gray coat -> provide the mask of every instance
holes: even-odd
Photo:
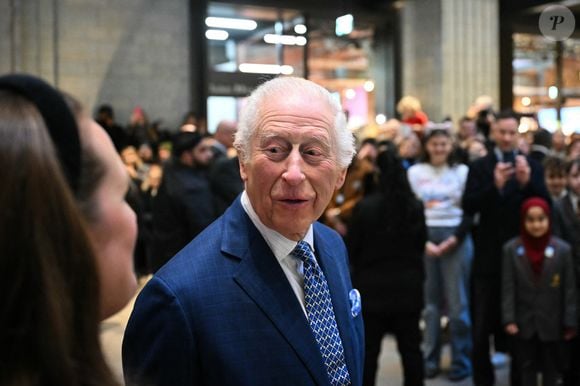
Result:
[[[572,254],[575,267],[577,289],[580,293],[580,217],[578,217],[572,203],[570,193],[559,200],[554,202],[554,209],[553,207],[554,219],[553,233],[566,241],[572,246]],[[580,311],[578,311],[579,315],[576,315],[580,317]]]
[[[576,327],[576,287],[570,245],[557,237],[552,237],[549,244],[552,248],[552,253],[547,253],[544,262],[541,276],[537,279],[525,254],[521,239],[517,237],[507,242],[503,249],[502,292],[502,318],[503,324],[516,323],[519,329],[519,337],[523,339],[531,339],[536,333],[541,341],[555,341],[562,340],[564,328],[569,327]]]

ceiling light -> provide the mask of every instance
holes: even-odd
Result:
[[[205,22],[208,27],[219,28],[245,30],[251,31],[257,28],[257,24],[256,21],[248,19],[222,18],[220,17],[206,17]]]
[[[288,75],[292,74],[294,70],[292,66],[286,65],[264,64],[247,63],[243,63],[238,66],[240,72],[248,73],[269,74],[281,74]]]
[[[558,88],[555,86],[550,86],[548,90],[548,95],[550,99],[556,99],[558,96]]]
[[[300,34],[305,34],[307,31],[307,27],[303,24],[297,24],[294,28],[295,33]]]
[[[350,89],[350,88],[345,91],[345,97],[350,100],[354,99],[356,95],[356,91],[354,89]]]
[[[269,34],[265,34],[263,39],[267,43],[274,44],[295,45],[295,43],[296,37],[292,35],[285,35]]]
[[[376,114],[375,120],[378,125],[381,125],[385,123],[386,121],[386,115],[382,114],[378,114],[377,116]]]
[[[372,92],[374,90],[375,86],[374,82],[370,80],[366,80],[363,86],[364,90],[368,92]]]
[[[335,27],[335,32],[336,36],[341,36],[350,34],[353,30],[353,27],[354,19],[352,14],[347,14],[336,18]]]
[[[302,46],[306,44],[306,38],[302,36],[287,35],[269,34],[265,34],[263,40],[267,43],[272,44],[295,45],[300,45]]]
[[[207,39],[212,40],[220,40],[222,41],[228,39],[229,35],[227,31],[223,30],[220,30],[210,29],[206,31],[205,35]]]

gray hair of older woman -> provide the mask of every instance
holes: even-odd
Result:
[[[272,100],[274,97],[283,98],[284,96],[297,94],[316,97],[317,99],[326,101],[330,110],[335,116],[332,134],[336,145],[336,160],[339,167],[343,170],[349,166],[355,153],[354,136],[347,127],[345,115],[339,102],[324,88],[310,81],[301,78],[291,77],[278,77],[262,84],[251,94],[241,112],[238,128],[236,133],[234,145],[239,153],[241,162],[247,162],[251,153],[251,142],[255,135],[257,130],[263,104],[268,100]]]

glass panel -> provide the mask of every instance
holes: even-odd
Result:
[[[566,39],[559,48],[557,43],[549,40],[540,35],[518,33],[513,35],[514,46],[513,79],[514,109],[522,113],[535,114],[538,119],[539,126],[552,131],[560,128],[567,134],[580,131],[580,123],[577,119],[580,109],[580,41],[576,39]],[[559,53],[561,53],[562,63],[561,84],[558,88],[557,61]],[[560,107],[560,121],[558,117],[558,107]],[[529,129],[536,129],[531,125]]]

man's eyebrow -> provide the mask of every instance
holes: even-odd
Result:
[[[288,141],[288,139],[284,137],[277,133],[273,133],[263,132],[257,135],[258,143],[262,143],[269,140],[273,140],[278,139]]]
[[[326,137],[318,135],[314,135],[306,140],[303,144],[306,145],[316,144],[319,145],[324,148],[325,151],[330,151],[332,147],[332,143],[330,139]]]

